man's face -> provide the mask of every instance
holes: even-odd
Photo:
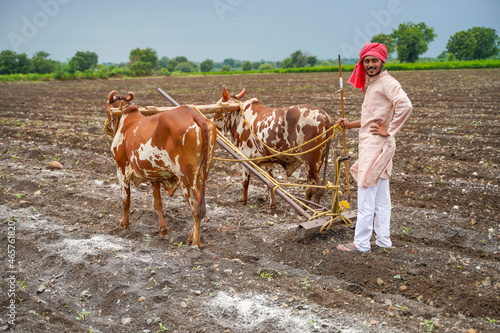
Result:
[[[363,64],[366,74],[371,77],[379,74],[382,69],[383,65],[383,62],[378,58],[374,56],[366,56],[363,60]]]

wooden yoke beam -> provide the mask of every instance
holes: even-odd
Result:
[[[205,114],[209,114],[214,113],[219,111],[224,112],[230,112],[237,111],[241,108],[239,103],[221,103],[219,104],[197,105],[186,105],[192,107],[196,107],[201,113]],[[139,112],[146,116],[157,114],[157,113],[175,109],[178,107],[165,107],[147,106],[145,107],[140,107]],[[122,114],[122,111],[118,108],[111,108],[112,114],[114,116],[118,116]]]

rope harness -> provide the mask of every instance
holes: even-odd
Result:
[[[240,162],[244,161],[249,163],[265,178],[274,185],[272,190],[275,194],[277,188],[304,208],[312,212],[312,215],[309,221],[321,217],[329,217],[329,221],[321,227],[320,233],[326,232],[337,218],[339,217],[349,228],[352,224],[351,220],[342,215],[345,210],[350,208],[350,204],[346,201],[339,201],[340,195],[340,187],[338,184],[340,176],[340,161],[341,157],[337,157],[336,172],[336,185],[329,181],[324,185],[295,184],[291,183],[280,183],[263,170],[254,162],[271,159],[279,156],[296,157],[310,152],[329,142],[342,130],[341,124],[336,124],[314,138],[297,146],[284,151],[279,151],[265,144],[255,133],[244,115],[243,109],[240,101],[240,114],[251,133],[258,141],[262,145],[274,154],[269,156],[253,158],[248,158],[240,152],[238,148],[217,129],[218,138],[240,155],[243,159],[230,159],[214,158],[214,160],[232,162]],[[333,191],[333,197],[331,209],[328,211],[319,211],[312,208],[287,191],[282,188],[282,186],[304,187],[313,188],[320,188]],[[296,152],[301,148],[319,139],[331,131],[330,135],[326,137],[324,141],[312,148],[302,152]],[[223,114],[214,121],[222,120]],[[204,116],[195,106],[194,108]]]
[[[110,120],[106,119],[104,122],[104,131],[109,135],[113,137],[115,134],[113,127],[112,129],[111,127],[116,119],[118,120],[117,122],[118,124],[123,113],[123,100],[120,100],[120,103],[119,108],[121,112],[120,115],[112,116]]]
[[[240,104],[240,115],[243,119],[246,125],[250,131],[253,137],[255,137],[260,144],[270,151],[274,153],[273,155],[258,157],[250,159],[246,158],[242,160],[234,159],[230,159],[214,158],[215,160],[231,162],[252,161],[257,161],[266,160],[281,156],[294,157],[306,154],[317,149],[322,145],[327,143],[333,139],[338,133],[342,131],[342,128],[339,123],[331,127],[317,136],[299,145],[284,151],[279,151],[271,147],[262,141],[253,130],[247,119],[245,118],[243,110],[241,107],[241,101]],[[326,137],[324,141],[317,145],[307,150],[301,152],[297,152],[303,147],[319,139],[331,131],[332,133]],[[219,118],[215,119],[215,121],[220,120],[223,116],[222,114]]]

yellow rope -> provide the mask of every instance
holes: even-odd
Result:
[[[271,155],[241,160],[237,159],[233,159],[213,158],[220,161],[234,162],[247,161],[255,161],[268,160],[279,156],[294,157],[306,154],[314,150],[318,149],[321,145],[325,144],[334,138],[343,128],[338,124],[334,125],[336,126],[331,127],[314,138],[297,146],[284,151],[278,151],[268,146],[260,140],[250,128],[252,134],[256,137],[259,142],[267,149],[277,153]],[[295,151],[308,144],[316,140],[320,137],[324,135],[330,131],[334,132],[329,136],[321,143],[305,151],[300,152],[296,153],[290,153],[290,151]]]
[[[337,124],[331,127],[314,138],[301,144],[301,145],[294,147],[284,151],[279,151],[271,147],[266,144],[258,137],[245,117],[243,109],[240,106],[240,114],[253,136],[266,148],[271,151],[279,155],[287,154],[287,156],[295,156],[307,153],[318,148],[319,145],[312,148],[304,152],[298,153],[289,153],[289,152],[298,150],[304,146],[318,139],[323,136],[328,132],[337,128],[337,131],[330,136],[325,139],[321,144],[327,142],[333,138],[337,134],[342,130],[341,124]]]
[[[330,216],[329,221],[322,226],[319,233],[324,233],[329,229],[336,218],[341,218],[344,223],[349,226],[353,223],[341,214],[344,210],[349,208],[349,203],[345,201],[338,202],[339,193],[340,186],[333,184],[329,181],[324,185],[311,185],[301,184],[279,183],[272,177],[268,173],[263,171],[254,161],[262,159],[263,158],[252,159],[248,159],[238,148],[217,129],[217,135],[219,139],[232,149],[243,158],[240,160],[219,159],[213,158],[218,160],[233,161],[244,161],[248,163],[274,186],[272,190],[275,193],[277,189],[278,189],[304,208],[312,212],[312,216],[310,220],[323,216]],[[282,188],[282,186],[287,186],[323,188],[326,190],[334,190],[334,195],[331,210],[326,212],[317,211],[310,207],[290,193]],[[295,147],[289,150],[297,149],[306,144],[317,139],[331,129],[337,129],[333,134],[324,141],[330,140],[341,131],[341,127],[337,124],[313,139],[297,147]],[[338,180],[340,176],[340,166],[338,162],[336,179]],[[270,158],[287,152],[279,152],[279,154],[266,157],[266,158]],[[206,118],[204,114],[194,106],[193,107]],[[336,212],[334,212],[336,203],[338,203]],[[312,148],[316,149],[317,147]]]

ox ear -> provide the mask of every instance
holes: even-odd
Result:
[[[111,91],[108,95],[108,101],[109,103],[113,103],[115,101],[116,97],[114,95],[116,94],[116,90]]]
[[[135,96],[133,92],[129,92],[128,94],[129,96],[124,99],[129,102],[134,99]]]
[[[240,100],[244,95],[246,91],[246,87],[244,87],[241,92],[234,96],[235,99]]]
[[[229,99],[229,94],[225,86],[223,86],[222,93],[222,100],[223,102],[227,102]]]

